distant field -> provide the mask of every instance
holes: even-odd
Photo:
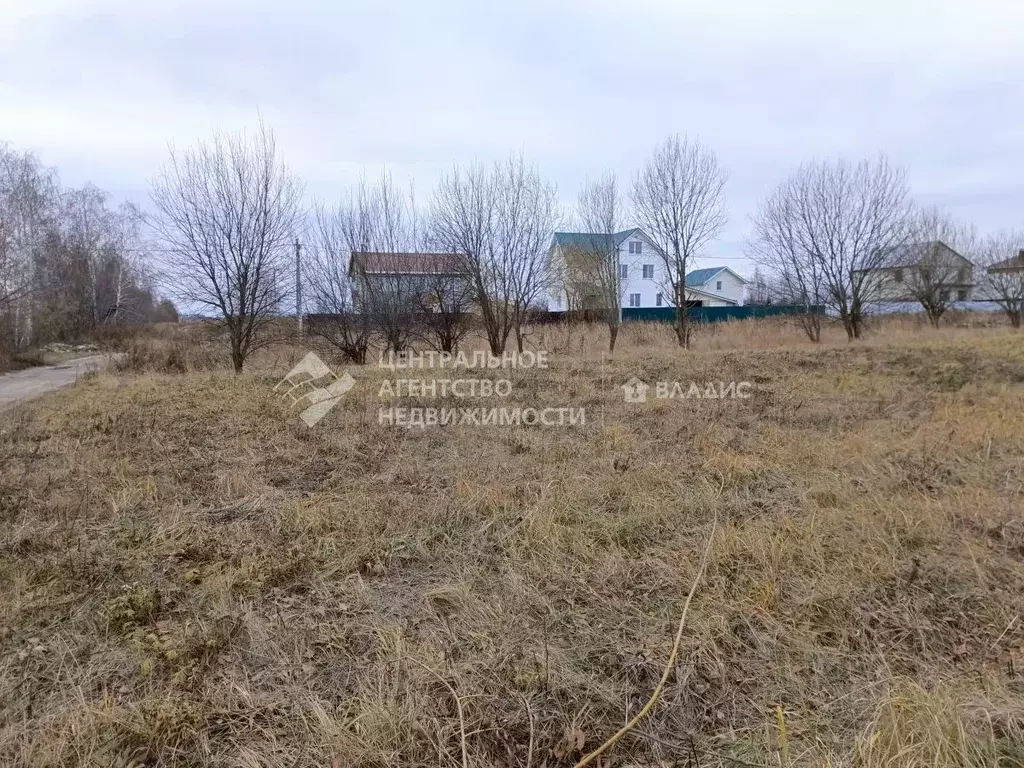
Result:
[[[1024,336],[1002,328],[929,328],[895,322],[852,346],[830,330],[826,344],[814,347],[780,324],[735,324],[703,333],[689,353],[675,349],[664,326],[626,327],[616,355],[602,362],[600,329],[539,329],[529,343],[550,352],[551,369],[511,371],[512,396],[486,405],[586,408],[586,425],[404,428],[377,424],[380,381],[400,376],[443,378],[450,374],[347,367],[358,383],[317,426],[307,427],[272,389],[304,349],[267,349],[241,378],[227,373],[217,349],[170,340],[144,341],[126,355],[125,372],[104,374],[4,415],[0,444],[0,766],[461,766],[505,766],[570,766],[620,728],[648,699],[666,664],[679,616],[715,515],[718,521],[707,569],[690,609],[678,662],[654,711],[605,756],[602,766],[1024,766]],[[750,382],[748,398],[626,401],[619,386],[633,375],[647,382]]]

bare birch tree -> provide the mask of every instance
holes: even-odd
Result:
[[[0,326],[7,325],[0,346],[25,347],[33,340],[34,293],[38,284],[36,266],[39,248],[47,228],[54,226],[57,205],[60,197],[59,181],[54,170],[43,167],[32,153],[15,151],[5,144],[0,144]]]
[[[115,209],[108,206],[108,194],[90,184],[80,189],[68,190],[63,194],[58,218],[60,237],[69,256],[76,261],[79,275],[76,321],[81,328],[89,328],[104,324],[143,321],[150,306],[144,306],[143,294],[148,287],[149,277],[143,254],[141,231],[143,216],[140,210],[131,203],[123,203]]]
[[[33,154],[16,152],[0,144],[0,348],[84,339],[100,325],[148,322],[154,318],[155,302],[141,238],[142,213],[129,202],[113,208],[106,193],[90,184],[80,189],[62,189],[56,170],[42,166]]]
[[[591,288],[586,292],[597,296],[598,309],[609,330],[608,352],[614,351],[621,322],[623,291],[618,246],[614,238],[620,224],[621,207],[616,176],[611,171],[596,180],[585,182],[577,199],[576,216],[579,229],[583,236],[581,243],[562,246],[565,274]]]
[[[1013,328],[1020,329],[1024,320],[1024,231],[1005,231],[990,236],[980,245],[978,264],[984,271],[984,277],[980,279],[979,296],[998,305],[1005,315]]]
[[[727,220],[723,191],[726,177],[713,152],[692,139],[671,136],[656,148],[634,180],[632,191],[632,203],[640,224],[658,246],[664,263],[668,290],[676,308],[675,329],[679,346],[688,348],[690,341],[690,328],[685,286],[685,277],[694,260],[721,232]]]
[[[218,136],[180,154],[172,149],[170,160],[153,184],[152,201],[158,214],[154,222],[159,238],[174,255],[163,262],[167,281],[175,296],[184,304],[216,314],[227,330],[234,370],[241,373],[247,355],[267,341],[268,325],[281,310],[290,288],[292,240],[300,223],[301,185],[280,160],[273,133],[262,125],[255,137],[242,134]]]

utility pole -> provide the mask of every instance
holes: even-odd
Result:
[[[295,287],[296,305],[297,327],[298,336],[301,340],[303,333],[303,316],[302,293],[301,270],[301,245],[297,238],[294,243],[295,253]]]

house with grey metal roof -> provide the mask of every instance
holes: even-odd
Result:
[[[873,304],[878,304],[878,310],[892,309],[884,305],[895,305],[901,308],[905,305],[911,306],[920,301],[922,295],[941,294],[942,301],[965,302],[973,300],[976,286],[973,263],[944,242],[936,241],[912,242],[879,251],[878,266],[868,270],[855,270],[853,274],[866,281],[864,295],[870,296]]]

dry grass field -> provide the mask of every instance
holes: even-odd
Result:
[[[322,422],[309,429],[272,389],[303,350],[267,349],[241,378],[230,374],[216,350],[174,341],[141,342],[130,350],[123,367],[0,415],[0,766],[46,766],[436,766],[513,767],[570,766],[620,728],[649,698],[667,662],[682,607],[717,515],[707,568],[690,608],[674,670],[652,713],[594,764],[605,766],[860,766],[872,768],[1024,766],[1024,337],[1002,328],[925,329],[905,320],[880,328],[864,343],[848,344],[831,331],[826,343],[813,347],[783,325],[744,323],[703,332],[690,353],[673,349],[667,327],[628,327],[612,360],[602,363],[600,329],[538,329],[530,344],[550,351],[551,369],[513,371],[510,405],[585,407],[585,426],[454,426],[413,429],[377,424],[379,381],[397,374],[374,366],[348,369],[358,384]],[[619,385],[634,374],[647,381],[751,381],[750,399],[624,401]]]

